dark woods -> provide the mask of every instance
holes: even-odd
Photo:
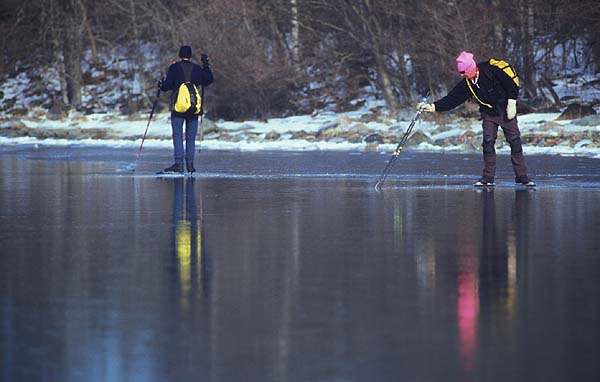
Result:
[[[150,104],[156,82],[177,53],[180,44],[193,46],[195,60],[203,52],[209,53],[216,84],[207,92],[208,110],[216,118],[266,117],[309,112],[331,104],[339,111],[352,107],[350,102],[369,92],[381,97],[392,111],[413,103],[429,87],[436,96],[457,81],[453,59],[460,50],[472,50],[478,60],[494,57],[508,59],[521,75],[524,98],[541,97],[541,87],[552,88],[552,78],[568,75],[567,68],[595,70],[600,56],[600,2],[593,0],[456,0],[60,0],[3,0],[0,6],[0,73],[11,76],[20,71],[40,71],[53,68],[60,83],[60,91],[52,95],[68,107],[85,107],[85,85],[118,78],[117,89],[142,106]]]

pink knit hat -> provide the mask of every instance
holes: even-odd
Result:
[[[462,73],[467,73],[472,71],[476,68],[476,64],[473,57],[473,54],[465,51],[462,51],[456,59],[457,66],[457,70]]]

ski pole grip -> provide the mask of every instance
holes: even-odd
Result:
[[[430,96],[430,90],[428,90],[422,99],[423,104],[424,103],[428,103]]]

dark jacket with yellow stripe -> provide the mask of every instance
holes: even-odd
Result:
[[[479,77],[476,85],[466,78],[462,80],[444,97],[438,101],[434,102],[436,111],[448,111],[460,105],[473,96],[480,105],[480,112],[493,116],[497,116],[501,115],[505,112],[508,98],[517,100],[519,88],[510,76],[505,73],[500,67],[491,65],[488,61],[476,64],[479,69]]]

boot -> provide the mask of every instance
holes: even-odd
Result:
[[[182,164],[178,164],[176,163],[171,166],[164,169],[163,172],[168,173],[174,173],[176,172],[181,173],[183,172],[183,168]]]
[[[194,167],[193,162],[188,162],[190,163],[186,163],[186,167],[188,172],[192,173],[196,171]]]
[[[495,186],[494,179],[490,177],[484,176],[476,182],[474,184],[475,187],[491,187]]]
[[[535,183],[526,175],[516,176],[515,181],[517,183],[519,183],[527,187],[535,187]]]

